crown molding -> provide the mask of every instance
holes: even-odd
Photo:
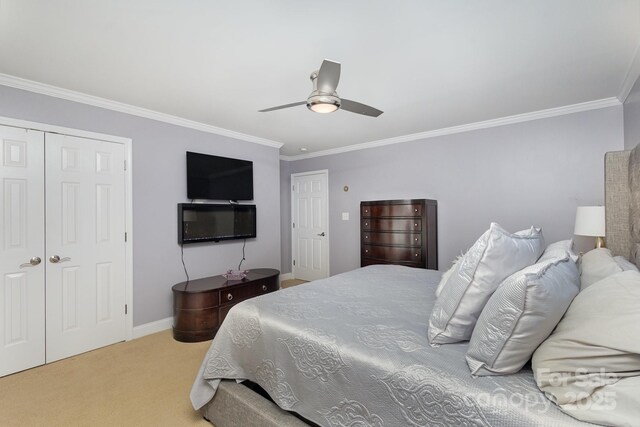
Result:
[[[527,113],[456,126],[378,140],[293,156],[280,155],[280,159],[286,161],[293,161],[372,148],[482,129],[529,121],[620,105],[625,101],[640,73],[640,45],[626,77],[619,96]],[[119,102],[13,76],[0,73],[0,85],[6,86],[67,100],[184,127],[271,147],[280,149],[284,144],[280,142],[234,131],[191,120]]]
[[[640,77],[640,42],[630,65],[620,90],[618,98],[623,105],[629,95],[635,83]]]
[[[293,161],[342,153],[359,150],[367,149],[442,136],[501,126],[570,114],[621,105],[621,101],[615,97],[591,101],[560,107],[526,113],[478,122],[406,135],[362,143],[304,154],[292,156],[281,155],[280,159],[286,161]]]
[[[244,141],[281,149],[284,144],[280,142],[267,139],[222,128],[199,122],[127,104],[66,89],[5,74],[0,73],[0,85],[2,85],[84,104],[154,120],[196,130],[228,137]]]

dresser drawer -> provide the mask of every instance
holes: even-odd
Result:
[[[370,232],[366,231],[362,233],[362,244],[369,244],[395,245],[402,246],[422,246],[422,234],[406,233],[391,233],[393,232],[384,233]]]
[[[361,221],[362,231],[422,231],[422,222],[418,219],[371,219],[363,218]]]
[[[420,204],[407,204],[405,205],[399,204],[397,205],[369,205],[361,206],[361,216],[364,217],[419,217],[422,215],[423,206]]]
[[[253,283],[249,286],[252,288],[253,293],[252,297],[257,296],[278,290],[278,284],[276,280],[271,281],[262,281]]]
[[[235,304],[235,303],[254,296],[253,286],[248,285],[243,286],[235,286],[228,289],[224,289],[220,290],[219,295],[219,299],[220,305],[227,304]]]
[[[218,328],[218,307],[199,310],[174,310],[174,322],[173,327],[179,331],[189,331],[205,333],[213,331]]]
[[[239,286],[227,289],[221,289],[219,295],[219,301],[220,305],[227,304],[234,304],[238,302],[270,292],[277,290],[277,280],[256,280],[244,286]]]
[[[367,258],[382,259],[389,261],[412,262],[419,262],[422,258],[422,249],[418,247],[414,248],[397,247],[387,246],[363,245],[362,250],[363,251],[362,256]]]
[[[218,315],[219,320],[220,324],[221,325],[230,310],[235,304],[229,304],[229,305],[219,308]]]
[[[174,308],[189,309],[204,309],[218,306],[219,302],[218,295],[216,292],[205,292],[188,294],[182,293],[174,293]]]

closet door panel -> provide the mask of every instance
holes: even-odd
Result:
[[[125,281],[125,258],[124,224],[125,201],[124,145],[68,136],[46,134],[47,256],[47,363],[120,341],[125,339],[124,285]]]
[[[42,132],[10,127],[0,126],[0,200],[2,204],[0,211],[0,377],[45,363],[45,299],[44,226],[44,136]]]

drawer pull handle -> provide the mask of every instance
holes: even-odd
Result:
[[[370,237],[366,235],[365,234],[365,239],[368,239]]]
[[[266,292],[268,288],[267,287],[266,285],[262,285],[262,289],[265,293]]]
[[[419,225],[416,223],[413,225],[417,227]]]
[[[415,238],[415,241],[418,241],[418,238]]]
[[[418,212],[418,209],[414,209],[415,212]]]
[[[370,224],[366,223],[365,222],[365,226],[368,226]]]
[[[367,249],[366,248],[365,253],[368,253],[370,251]]]
[[[233,295],[230,293],[228,293],[227,296],[227,300],[230,301],[233,299]]]
[[[416,253],[415,256],[418,257],[419,255],[420,254]]]

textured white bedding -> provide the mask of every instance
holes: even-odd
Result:
[[[286,289],[240,303],[231,310],[213,342],[194,383],[191,398],[195,408],[201,407],[212,398],[221,378],[248,379],[262,386],[281,408],[294,411],[322,426],[354,425],[389,426],[566,426],[583,424],[563,413],[539,392],[529,368],[509,376],[472,378],[464,358],[469,343],[447,344],[434,349],[427,341],[427,326],[435,298],[434,292],[441,274],[435,271],[378,264],[300,286]]]

